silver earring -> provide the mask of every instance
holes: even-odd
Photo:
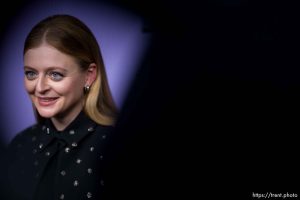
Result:
[[[84,87],[84,93],[88,93],[90,89],[90,87],[91,86],[87,85],[85,86]]]

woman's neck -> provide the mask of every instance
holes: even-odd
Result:
[[[72,112],[67,114],[68,115],[60,116],[56,116],[52,118],[51,119],[52,122],[55,127],[58,131],[62,131],[65,130],[68,125],[72,123],[71,122],[75,120],[75,119],[79,114],[82,111],[80,110],[73,110]]]

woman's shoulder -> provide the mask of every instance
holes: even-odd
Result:
[[[30,140],[37,134],[37,130],[39,125],[37,124],[35,124],[30,126],[26,128],[25,128],[16,134],[10,143],[9,147],[10,146],[14,146],[19,145],[19,146],[23,143],[25,143]]]
[[[90,145],[101,146],[109,142],[113,135],[113,134],[115,127],[113,126],[109,126],[96,124],[95,126],[91,127],[87,130],[87,134],[85,138],[87,139],[86,142]]]
[[[7,146],[5,153],[7,159],[8,165],[12,165],[12,163],[16,162],[17,158],[19,158],[25,155],[30,155],[30,154],[32,151],[33,142],[33,138],[37,138],[37,131],[38,133],[37,127],[35,124],[24,129],[17,133]]]
[[[107,132],[108,133],[114,131],[115,127],[111,125],[103,125],[97,124],[98,130],[102,132]]]

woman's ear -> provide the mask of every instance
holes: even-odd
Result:
[[[84,85],[91,86],[96,79],[97,75],[97,67],[95,63],[91,63],[88,68],[87,70],[86,79],[86,84]]]

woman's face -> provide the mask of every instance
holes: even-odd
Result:
[[[87,81],[87,73],[81,71],[79,66],[72,57],[59,51],[53,47],[46,44],[43,45],[36,48],[30,49],[25,53],[24,57],[25,87],[29,95],[39,114],[44,118],[69,119],[73,118],[83,109],[84,97],[83,89]]]

